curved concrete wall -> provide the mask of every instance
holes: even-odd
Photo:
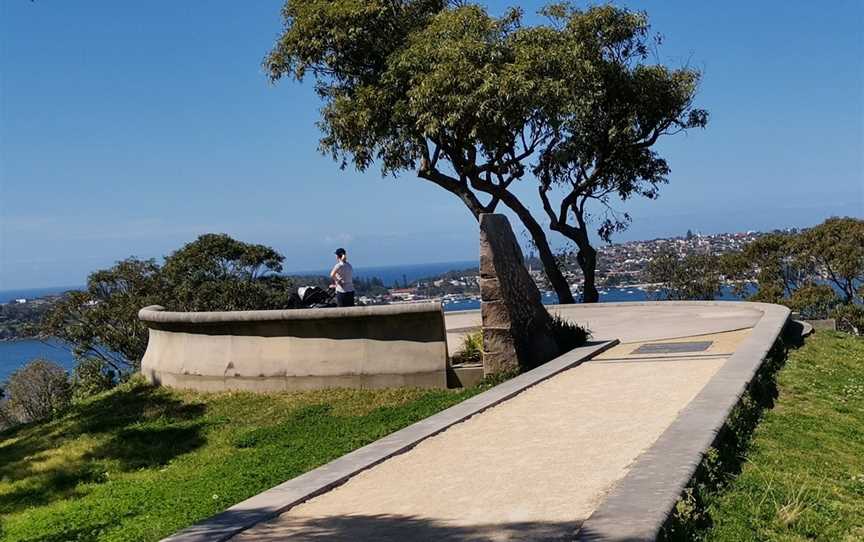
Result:
[[[172,387],[209,391],[236,390],[275,391],[337,387],[446,387],[447,348],[443,312],[440,302],[420,304],[318,309],[218,312],[169,312],[158,306],[146,307],[139,312],[139,318],[149,329],[148,347],[141,363],[141,372],[148,381]]]

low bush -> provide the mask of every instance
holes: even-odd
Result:
[[[553,339],[561,352],[567,352],[585,344],[591,335],[590,331],[557,315],[551,315]],[[483,342],[482,331],[470,333],[464,337],[461,349],[452,356],[451,361],[455,364],[478,363],[482,361]]]
[[[482,359],[483,341],[482,332],[478,332],[470,333],[464,337],[462,347],[452,358],[452,362],[456,364],[476,363],[480,363]]]
[[[858,335],[864,334],[864,305],[851,304],[843,304],[837,307],[831,315],[836,321],[838,330]]]
[[[8,401],[5,397],[5,390],[0,386],[0,433],[6,429],[17,425],[17,421],[8,409]]]
[[[818,319],[829,318],[831,314],[842,302],[838,295],[829,284],[806,284],[796,289],[788,299],[781,299],[780,301],[791,309],[798,312],[803,319]]]
[[[105,361],[95,358],[83,358],[78,361],[74,370],[72,377],[73,399],[78,400],[109,390],[117,384],[118,380],[118,375]]]
[[[557,315],[552,315],[553,330],[553,337],[561,352],[567,352],[585,344],[591,335],[590,331]]]
[[[18,423],[27,423],[50,418],[61,412],[70,405],[72,394],[72,387],[67,373],[62,367],[55,363],[44,359],[36,359],[29,362],[23,367],[12,373],[4,387],[5,394],[8,398],[3,406],[7,417]]]

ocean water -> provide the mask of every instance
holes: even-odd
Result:
[[[363,279],[380,278],[385,285],[390,286],[403,285],[406,279],[409,283],[415,280],[434,277],[449,271],[460,270],[471,268],[478,268],[479,264],[477,260],[469,260],[465,261],[443,262],[395,266],[370,266],[366,267],[354,266],[354,275]],[[329,276],[330,269],[320,270],[288,272],[289,275],[318,275]]]
[[[76,364],[71,349],[59,340],[49,340],[44,342],[36,340],[22,340],[20,341],[8,341],[0,342],[0,382],[5,381],[11,373],[31,360],[38,358],[50,360],[71,371]]]
[[[600,303],[619,302],[629,302],[648,301],[655,300],[651,293],[634,287],[624,287],[618,288],[613,288],[601,289],[600,298]],[[473,299],[448,302],[444,304],[444,311],[480,309],[480,301]],[[730,287],[724,286],[721,289],[721,295],[717,297],[717,300],[728,301],[739,301],[742,299],[733,293]],[[549,292],[545,292],[542,297],[543,304],[557,304],[558,300],[556,294]]]
[[[7,303],[17,299],[33,299],[50,295],[56,295],[71,290],[82,289],[85,287],[83,286],[75,286],[40,288],[5,290],[0,290],[0,303]]]
[[[450,271],[478,267],[478,260],[469,260],[465,261],[441,262],[436,263],[386,266],[354,267],[355,276],[367,279],[375,277],[380,278],[386,286],[402,285],[405,279],[410,282],[419,279],[432,277]],[[71,290],[84,289],[84,285],[68,286],[6,290],[0,290],[0,303],[7,303],[17,299],[33,299],[46,296],[59,294]],[[330,269],[319,269],[308,271],[288,271],[288,275],[329,275]]]
[[[53,361],[70,371],[74,367],[75,361],[70,348],[61,341],[57,340],[40,341],[36,340],[21,340],[17,341],[0,341],[0,383],[6,380],[11,373],[31,360],[41,358]],[[38,288],[7,290],[0,290],[0,303],[7,303],[17,299],[33,299],[50,295],[57,295],[69,290],[84,288],[82,286]]]

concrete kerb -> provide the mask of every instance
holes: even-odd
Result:
[[[208,519],[165,538],[162,542],[205,542],[224,541],[260,522],[268,520],[297,505],[344,483],[353,476],[394,456],[408,451],[422,441],[435,435],[518,394],[527,389],[583,362],[618,344],[617,340],[592,343],[572,350],[537,368],[515,377],[489,390],[341,457],[325,465],[254,496]]]
[[[697,396],[679,415],[649,450],[639,457],[624,478],[620,480],[597,509],[582,525],[577,535],[579,542],[610,541],[654,541],[684,490],[733,409],[738,403],[787,323],[790,312],[787,308],[776,305],[749,302],[747,305],[761,310],[763,315],[749,336]]]

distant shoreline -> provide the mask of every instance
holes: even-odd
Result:
[[[397,279],[400,283],[405,275],[409,281],[430,277],[434,275],[479,265],[477,260],[456,260],[452,261],[374,266],[355,266],[355,275],[367,279],[374,277],[380,278],[385,284],[390,285]],[[81,290],[86,288],[84,284],[75,286],[66,286],[4,289],[0,291],[0,303],[7,303],[21,298],[30,299],[60,294],[72,290]],[[327,269],[305,270],[295,270],[283,272],[284,276],[327,276],[331,270]]]

